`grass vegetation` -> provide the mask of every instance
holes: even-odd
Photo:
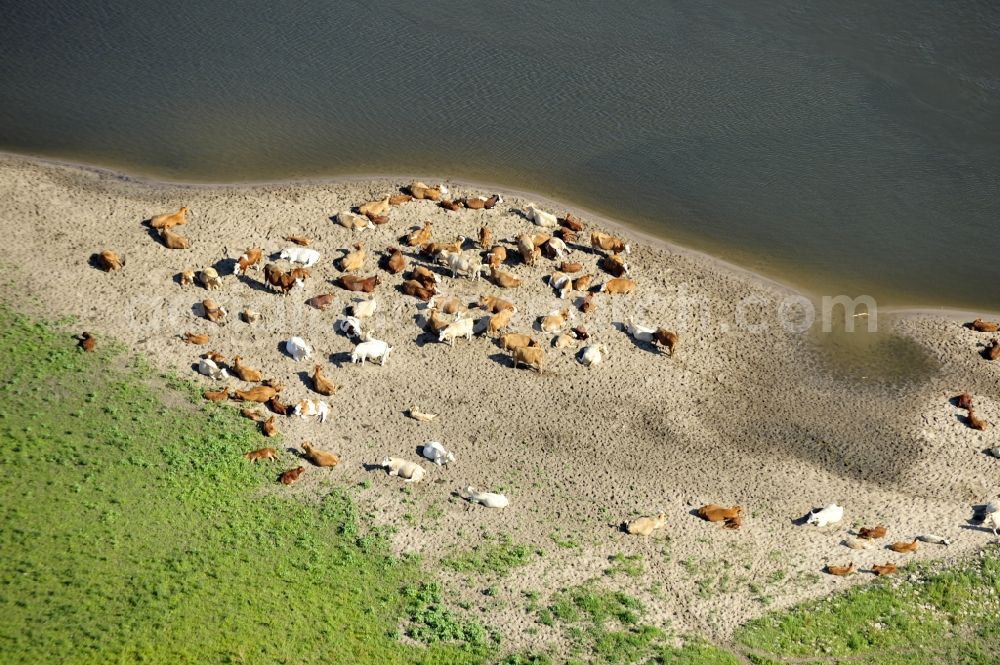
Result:
[[[493,574],[499,576],[506,576],[514,569],[528,564],[537,557],[542,556],[543,551],[524,544],[516,544],[508,534],[502,534],[496,537],[486,536],[484,542],[465,552],[459,553],[443,559],[442,564],[452,570],[465,573],[482,574]]]
[[[95,354],[81,354],[69,336],[0,308],[0,518],[0,663],[296,662],[546,665],[563,662],[709,664],[794,662],[909,663],[993,663],[1000,648],[1000,551],[989,547],[981,557],[942,570],[912,565],[896,576],[759,619],[740,629],[728,651],[644,622],[645,607],[629,595],[600,586],[615,580],[628,584],[642,561],[626,555],[612,557],[608,577],[550,595],[527,591],[522,601],[540,623],[557,627],[572,645],[568,655],[543,649],[504,655],[496,635],[447,602],[434,578],[414,558],[390,556],[383,532],[365,528],[349,493],[364,491],[367,482],[342,490],[333,479],[319,501],[301,502],[274,485],[277,474],[294,462],[248,464],[241,453],[267,444],[255,428],[232,408],[205,404],[193,385],[173,378],[164,381],[105,342]],[[541,555],[537,550],[499,536],[448,560],[448,567],[471,575],[504,575]],[[722,569],[714,575],[711,594],[724,589]],[[694,573],[695,562],[679,562]]]
[[[487,645],[489,636],[483,626],[475,622],[463,620],[445,606],[439,585],[435,582],[422,582],[404,587],[403,592],[406,602],[408,621],[405,631],[407,636],[419,641],[429,644],[452,641],[463,642],[474,647],[482,647]]]
[[[155,390],[123,368],[122,357],[106,349],[94,354],[81,354],[70,337],[0,308],[0,470],[0,507],[4,525],[0,536],[0,661],[4,663],[189,662],[296,662],[459,663],[483,662],[487,649],[480,633],[452,615],[434,615],[437,598],[427,589],[414,600],[406,581],[417,578],[416,564],[390,557],[377,533],[362,533],[356,511],[345,493],[334,488],[316,505],[258,491],[293,461],[250,465],[240,454],[266,444],[249,421],[240,419],[234,409],[207,405],[183,406],[165,407]],[[434,643],[428,648],[398,642],[400,625],[410,626],[414,637]]]
[[[849,658],[852,663],[891,665],[899,663],[996,663],[1000,655],[1000,549],[993,545],[976,559],[938,571],[928,565],[910,565],[898,574],[837,595],[803,604],[785,612],[768,615],[745,626],[735,635],[738,643],[753,650],[757,655],[779,662],[784,658],[819,656],[830,658]]]
[[[604,570],[604,574],[608,576],[623,575],[630,577],[637,577],[641,576],[644,570],[642,555],[638,554],[629,555],[617,553],[609,557],[610,566]]]
[[[568,588],[554,594],[549,605],[536,610],[539,622],[551,626],[559,626],[572,645],[570,662],[606,664],[655,663],[697,663],[734,665],[738,662],[732,655],[696,639],[682,640],[682,647],[674,646],[667,631],[640,621],[646,610],[639,601],[627,594],[602,587],[595,580],[585,584]]]

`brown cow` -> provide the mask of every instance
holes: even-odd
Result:
[[[305,452],[305,457],[316,466],[323,467],[333,467],[339,464],[340,460],[335,454],[313,448],[309,442],[303,442],[302,447]]]
[[[353,251],[348,251],[340,260],[340,270],[344,272],[356,272],[362,268],[366,254],[362,243],[356,243],[352,246]]]
[[[173,213],[162,214],[154,216],[150,219],[150,227],[157,230],[173,228],[173,226],[186,224],[186,214],[188,208],[182,206],[177,212]]]
[[[588,289],[591,283],[593,278],[593,274],[588,273],[574,279],[573,284],[573,290],[580,291],[584,291]]]
[[[891,550],[898,553],[913,553],[917,551],[918,547],[918,542],[916,538],[911,542],[899,541],[891,544],[887,547]]]
[[[390,253],[385,262],[385,267],[388,272],[393,275],[401,273],[406,268],[406,260],[399,249],[396,247],[389,247],[386,251]]]
[[[593,231],[591,235],[591,244],[594,249],[602,249],[606,251],[630,253],[630,247],[624,240],[598,231]]]
[[[505,248],[499,245],[495,245],[489,252],[487,256],[487,262],[490,267],[498,267],[506,261],[507,257],[507,253]]]
[[[307,305],[321,311],[327,310],[330,306],[334,304],[336,298],[335,294],[321,294],[311,298],[306,301]]]
[[[234,356],[232,369],[237,376],[242,380],[248,382],[260,382],[262,379],[262,373],[258,370],[243,364],[239,356]]]
[[[612,255],[603,257],[599,263],[604,270],[616,277],[622,277],[629,274],[629,268],[622,254],[618,253],[613,253]]]
[[[92,352],[96,345],[96,340],[91,333],[87,332],[81,333],[78,345],[84,352]]]
[[[497,313],[501,311],[508,310],[516,311],[516,308],[513,303],[496,297],[483,295],[479,298],[478,305],[479,307],[490,313]]]
[[[327,396],[333,395],[339,390],[339,386],[337,386],[323,375],[322,365],[315,365],[312,379],[315,392]]]
[[[274,398],[278,391],[273,388],[266,386],[257,386],[246,391],[237,390],[235,393],[238,398],[244,401],[251,401],[261,403],[265,403]]]
[[[229,396],[229,388],[225,387],[222,391],[205,391],[203,394],[204,398],[210,401],[219,402],[228,400]]]
[[[544,350],[539,347],[520,346],[511,349],[513,364],[515,369],[521,364],[534,368],[540,374],[543,370],[545,357]]]
[[[237,267],[238,272],[245,275],[250,267],[258,266],[263,254],[263,249],[259,248],[249,248],[238,258]]]
[[[302,465],[298,467],[287,471],[281,474],[280,478],[280,482],[285,485],[290,485],[298,480],[300,476],[304,473],[305,469]]]
[[[878,576],[883,576],[891,574],[897,572],[897,566],[890,562],[888,562],[883,565],[879,565],[877,564],[872,566],[872,571]]]
[[[431,241],[433,229],[433,225],[431,221],[426,221],[423,227],[408,234],[405,239],[406,244],[411,247],[421,246]]]
[[[426,288],[421,282],[414,280],[406,280],[401,286],[403,293],[407,295],[416,297],[425,302],[429,301],[435,294],[435,290],[432,288]]]
[[[506,333],[500,336],[499,341],[502,348],[506,351],[521,347],[536,347],[540,344],[527,334],[517,333]]]
[[[490,317],[487,330],[489,335],[495,335],[510,325],[510,322],[514,313],[514,310],[508,309],[499,312]]]
[[[389,211],[391,197],[389,196],[384,197],[386,198],[376,201],[369,202],[359,206],[359,213],[368,217],[385,215]]]
[[[124,263],[113,250],[104,250],[97,256],[96,261],[99,268],[105,272],[109,272],[117,270],[123,267]]]
[[[887,532],[887,528],[883,526],[870,527],[872,528],[864,527],[860,528],[858,532],[858,536],[867,540],[883,538]]]
[[[504,271],[499,270],[495,267],[491,267],[490,276],[494,283],[502,288],[518,288],[521,284],[521,280],[512,274]]]
[[[567,212],[564,218],[560,219],[559,222],[563,227],[578,233],[583,231],[584,227],[583,223],[570,212]]]
[[[997,332],[1000,328],[1000,323],[996,322],[991,322],[985,321],[980,318],[978,318],[967,325],[973,330],[979,332]]]
[[[185,237],[168,229],[162,229],[160,232],[160,236],[163,243],[166,248],[174,250],[179,249],[190,249],[190,241]]]
[[[224,321],[227,315],[227,311],[222,307],[217,304],[213,299],[205,299],[201,303],[205,313],[205,318],[213,322],[221,325]]]
[[[346,290],[350,291],[359,292],[372,293],[380,282],[378,275],[374,275],[367,278],[360,278],[349,274],[343,275],[337,279],[337,285]]]
[[[727,508],[714,504],[708,504],[699,508],[698,512],[698,516],[707,521],[714,522],[725,522],[726,528],[737,528],[741,523],[742,508],[739,506],[734,506]]]
[[[677,333],[658,327],[653,336],[656,343],[668,350],[671,356],[674,354],[675,350],[679,344],[679,337]]]
[[[267,447],[248,452],[243,456],[255,464],[258,460],[265,459],[277,460],[277,451],[273,448]]]
[[[970,408],[968,411],[967,420],[969,427],[981,431],[985,431],[988,425],[987,421],[976,414],[974,409]]]
[[[190,332],[186,332],[183,336],[183,339],[187,344],[202,345],[209,343],[209,336],[206,334],[198,334]]]
[[[630,294],[636,289],[637,283],[633,280],[625,278],[614,278],[607,281],[601,286],[600,291],[612,294]]]
[[[439,279],[436,274],[427,267],[418,265],[411,271],[410,279],[414,280],[420,283],[426,288],[436,288]]]

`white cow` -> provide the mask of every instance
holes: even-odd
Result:
[[[298,361],[307,358],[311,355],[312,351],[311,347],[300,337],[293,337],[285,342],[285,350],[294,360]]]
[[[370,318],[375,312],[377,308],[377,301],[373,299],[369,300],[362,300],[354,302],[351,309],[352,315],[358,319],[363,319]]]
[[[281,259],[286,259],[294,263],[299,263],[307,267],[313,266],[320,258],[320,253],[316,250],[304,247],[290,247],[281,251],[280,256]]]
[[[555,237],[548,239],[547,243],[548,247],[552,250],[555,255],[557,260],[562,260],[564,256],[572,251],[565,243],[562,239]]]
[[[474,319],[470,318],[459,319],[451,323],[439,332],[439,342],[449,341],[453,347],[455,338],[463,336],[468,340],[471,341],[474,330]]]
[[[385,341],[374,339],[371,339],[357,344],[351,355],[352,364],[360,361],[363,366],[366,360],[380,360],[380,365],[384,366],[388,357],[393,350]]]
[[[454,279],[460,272],[465,274],[470,278],[476,280],[480,278],[484,268],[480,256],[463,256],[461,252],[451,252],[444,250],[438,254],[438,260],[442,261],[448,266],[451,271],[451,275]]]
[[[551,274],[548,279],[550,286],[555,289],[561,299],[565,299],[572,290],[573,280],[571,276],[562,272],[556,271]]]
[[[439,466],[455,461],[454,454],[446,450],[442,443],[436,441],[427,442],[422,446],[421,455],[430,460]]]
[[[580,363],[588,367],[600,364],[608,352],[605,344],[591,344],[582,349],[577,359]]]
[[[465,499],[472,503],[478,503],[489,508],[506,508],[509,504],[509,500],[505,495],[497,493],[483,492],[476,491],[474,487],[468,486],[459,494]]]
[[[639,341],[646,342],[652,342],[656,332],[656,328],[641,324],[635,323],[634,319],[630,318],[626,329],[629,335]]]
[[[360,338],[362,334],[361,322],[356,316],[348,316],[335,322],[335,329],[339,332],[353,338]]]
[[[404,478],[406,482],[419,482],[423,477],[426,471],[421,467],[413,462],[393,457],[385,457],[379,465],[387,469],[389,475]]]
[[[220,380],[228,377],[227,370],[219,367],[213,360],[206,358],[200,360],[198,367],[198,373],[208,376],[214,380]]]
[[[532,203],[525,207],[524,212],[535,224],[544,228],[554,228],[558,226],[558,221],[556,216],[550,213],[543,211]]]
[[[817,511],[811,511],[806,522],[808,524],[814,524],[820,528],[840,522],[843,518],[844,508],[832,503]]]
[[[987,503],[983,520],[983,525],[986,526],[991,523],[994,535],[998,535],[998,529],[1000,529],[1000,499],[995,499]]]

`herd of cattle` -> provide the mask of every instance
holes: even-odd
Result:
[[[543,269],[556,297],[565,300],[579,293],[574,303],[538,316],[535,324],[552,348],[577,348],[577,362],[590,368],[602,363],[608,347],[591,339],[585,325],[573,325],[578,310],[584,318],[596,308],[595,294],[628,295],[639,287],[627,260],[632,248],[623,239],[592,229],[588,245],[578,242],[586,227],[572,212],[559,217],[531,204],[516,212],[532,225],[515,237],[497,242],[487,224],[479,228],[477,241],[460,235],[449,241],[436,241],[431,220],[401,236],[399,243],[409,249],[409,258],[398,245],[382,252],[378,272],[361,276],[370,257],[362,241],[352,242],[335,264],[341,273],[334,283],[343,290],[366,295],[352,303],[334,325],[337,331],[355,340],[351,363],[377,362],[384,366],[394,350],[387,341],[375,338],[365,327],[378,308],[377,289],[387,281],[396,281],[399,292],[426,303],[425,328],[444,344],[485,334],[510,355],[514,369],[523,365],[540,373],[545,370],[546,348],[532,333],[509,330],[518,308],[514,299],[483,293],[476,303],[468,304],[442,293],[442,274],[478,281],[484,278],[503,291],[516,294],[524,279],[504,268],[522,263],[526,270]],[[314,397],[286,405],[280,397],[283,387],[235,355],[231,360],[212,350],[199,357],[198,372],[218,382],[234,377],[248,386],[204,391],[205,398],[214,402],[243,401],[242,415],[259,422],[266,437],[278,435],[276,416],[296,416],[325,422],[330,414],[329,403]],[[399,192],[334,215],[331,220],[354,233],[391,222],[393,208],[422,200],[459,215],[464,210],[490,210],[504,202],[499,195],[451,199],[447,187],[414,182]],[[266,262],[261,273],[264,287],[285,295],[303,287],[322,256],[308,237],[288,234],[289,245],[274,254],[284,265]],[[147,223],[168,250],[188,250],[192,243],[175,228],[186,224],[188,209],[182,206],[177,212],[153,216]],[[679,336],[670,329],[629,321],[624,330],[632,337],[672,355],[678,350]],[[742,507],[708,504],[696,511],[700,518],[735,530],[743,525]],[[221,288],[224,279],[214,267],[182,271],[177,280],[183,286],[199,286],[210,292]],[[422,481],[427,470],[415,461],[386,456],[379,465],[409,483]],[[502,494],[466,487],[457,492],[464,500],[491,508],[507,508],[510,500]],[[854,550],[872,549],[888,530],[879,526],[862,528],[842,542]],[[845,509],[833,503],[809,513],[804,523],[822,528],[842,522]],[[666,525],[666,515],[662,513],[622,524],[628,534],[647,536]],[[237,258],[234,271],[245,279],[264,262],[264,249],[253,246]],[[310,389],[320,396],[335,395],[340,388],[326,374],[322,364],[314,364]],[[419,454],[438,466],[454,462],[456,456],[438,441],[425,442]],[[301,457],[318,467],[333,467],[340,463],[338,456],[303,442]],[[917,551],[918,541],[948,545],[948,539],[924,533],[909,541],[893,542],[886,547],[897,554]],[[200,304],[205,319],[223,325],[231,314],[207,296]],[[285,352],[296,361],[308,360],[312,347],[299,336],[284,342]],[[124,268],[124,261],[111,249],[93,256],[96,267],[109,272]],[[968,411],[967,424],[974,429],[986,429],[987,423],[975,413],[972,396],[966,393],[957,398],[959,406]],[[995,536],[1000,525],[1000,499],[988,502],[981,517],[984,524],[992,524]],[[307,300],[308,305],[324,312],[336,302],[336,294],[322,293]],[[250,461],[279,459],[276,449],[267,447],[245,453]],[[299,465],[280,474],[280,482],[289,486],[301,477],[306,467]],[[209,345],[210,334],[187,332],[180,337],[190,345]],[[1000,325],[978,319],[968,326],[978,332],[996,332]],[[844,566],[826,566],[827,573],[842,576],[855,572],[854,563]],[[1000,357],[1000,343],[995,338],[982,354],[990,360]],[[425,423],[438,417],[413,407],[407,415]],[[876,576],[893,573],[897,565],[891,562],[871,567]],[[254,324],[261,315],[247,308],[238,314],[243,323]],[[79,343],[84,350],[94,350],[95,338],[84,332]],[[580,260],[569,260],[574,251],[584,255]]]

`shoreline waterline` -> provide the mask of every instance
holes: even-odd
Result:
[[[818,306],[822,298],[835,296],[829,290],[804,285],[793,276],[773,275],[750,268],[706,250],[691,247],[666,236],[582,205],[547,194],[460,176],[368,172],[345,175],[307,177],[273,180],[222,182],[192,182],[167,179],[98,164],[4,150],[0,150],[0,158],[86,172],[153,189],[190,189],[194,191],[233,190],[290,187],[316,187],[373,182],[398,182],[401,186],[414,180],[448,183],[459,187],[474,188],[533,200],[555,212],[571,211],[604,227],[624,232],[649,245],[671,252],[698,257],[733,273],[745,275],[795,296],[804,296]],[[878,304],[879,312],[899,317],[932,316],[955,319],[980,316],[1000,316],[1000,310],[976,309],[964,306],[954,307],[927,304],[887,303]],[[847,297],[862,297],[868,294],[858,293]]]

